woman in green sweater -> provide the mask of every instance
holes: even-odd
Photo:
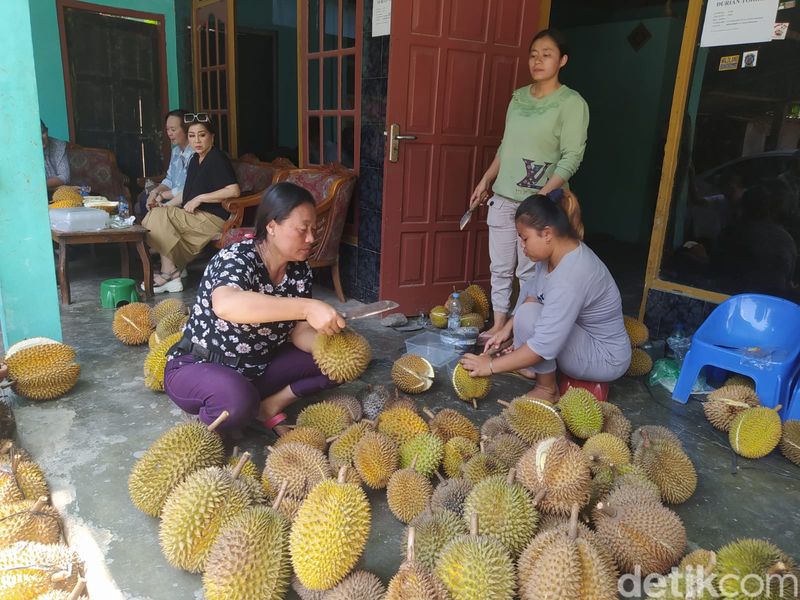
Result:
[[[567,185],[582,161],[586,144],[589,119],[588,106],[580,94],[559,81],[560,70],[568,63],[568,52],[565,37],[558,30],[548,29],[537,33],[530,46],[528,63],[533,83],[514,91],[507,112],[503,140],[492,163],[476,187],[470,199],[470,206],[474,208],[488,199],[489,248],[491,265],[491,297],[494,313],[494,326],[484,335],[490,337],[502,330],[508,319],[514,271],[522,286],[532,274],[533,264],[523,253],[517,237],[514,219],[517,208],[522,200],[534,194],[546,194]]]

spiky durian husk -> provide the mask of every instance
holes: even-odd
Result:
[[[336,393],[325,398],[324,400],[344,406],[350,414],[351,418],[354,422],[360,421],[363,416],[363,409],[360,401],[356,397],[349,394],[341,393]]]
[[[649,331],[646,325],[642,321],[626,315],[623,316],[625,329],[630,339],[632,347],[638,347],[648,341],[649,337]]]
[[[487,439],[491,439],[498,435],[505,433],[512,433],[512,430],[505,418],[502,414],[490,417],[481,425],[480,430],[481,438]]]
[[[477,312],[472,312],[463,315],[460,320],[460,327],[472,327],[476,328],[480,330],[484,328],[485,322],[485,318]]]
[[[169,298],[159,302],[152,308],[151,317],[151,324],[155,329],[161,320],[167,316],[173,314],[187,314],[187,307],[182,301],[176,298]]]
[[[454,367],[451,382],[454,390],[459,398],[467,402],[473,402],[485,398],[491,389],[491,378],[480,376],[473,377],[460,363]]]
[[[463,478],[451,478],[440,482],[435,489],[431,497],[430,505],[433,512],[449,511],[459,516],[463,516],[463,505],[473,486],[471,482]]]
[[[362,421],[353,424],[346,429],[336,440],[332,442],[328,452],[328,456],[332,469],[337,470],[343,466],[352,466],[353,457],[356,446],[366,432],[373,430],[370,422]]]
[[[582,388],[570,387],[559,401],[557,407],[565,424],[572,434],[581,439],[586,439],[602,431],[603,418],[597,399],[590,391]]]
[[[426,510],[411,521],[410,526],[414,528],[415,535],[414,540],[414,546],[415,560],[429,569],[433,569],[436,561],[444,547],[459,536],[467,534],[468,530],[462,518],[457,514],[451,511],[442,511],[434,512]],[[409,531],[406,527],[403,538],[403,548],[407,548]]]
[[[126,345],[140,345],[147,342],[153,329],[151,321],[151,308],[146,304],[140,302],[136,302],[122,306],[115,311],[114,318],[112,324],[112,329],[115,336]]]
[[[362,481],[369,487],[373,489],[382,489],[386,487],[392,474],[398,469],[399,455],[397,444],[389,437],[378,432],[371,431],[364,434],[354,448],[353,455],[353,463]]]
[[[423,432],[404,442],[399,446],[400,468],[409,468],[415,459],[414,468],[419,473],[426,477],[432,476],[434,471],[439,467],[442,459],[444,445],[439,437],[429,432]]]
[[[245,480],[235,479],[230,468],[209,467],[192,473],[173,489],[163,506],[159,535],[162,552],[172,566],[194,572],[204,571],[209,553],[220,529],[234,517],[263,497],[256,498],[254,494],[255,486],[249,486]]]
[[[404,406],[398,406],[384,411],[379,415],[378,424],[378,431],[392,438],[396,443],[401,444],[411,439],[421,433],[429,432],[428,424],[414,411]]]
[[[291,586],[292,588],[302,600],[323,600],[326,593],[326,590],[312,590],[305,587],[295,574],[292,579]]]
[[[755,390],[755,383],[752,378],[743,375],[737,374],[731,374],[726,380],[724,384],[725,386],[736,385],[742,385],[750,388]]]
[[[780,443],[782,432],[781,418],[776,410],[764,407],[745,409],[734,420],[729,431],[729,441],[734,451],[744,457],[749,458],[761,458],[772,452]]]
[[[40,368],[35,371],[30,371],[21,376],[13,382],[12,388],[16,394],[31,400],[51,400],[61,397],[71,390],[76,384],[80,375],[81,367],[77,362]]]
[[[20,460],[11,464],[7,464],[0,468],[0,505],[7,503],[28,500],[35,500],[43,496],[49,496],[50,490],[42,470],[36,462]]]
[[[429,314],[430,321],[433,326],[440,329],[443,329],[447,327],[448,312],[446,308],[441,305],[437,305],[432,308]]]
[[[612,434],[605,433],[601,433],[589,438],[583,445],[582,450],[590,462],[593,473],[599,469],[613,465],[618,466],[630,463],[632,458],[631,452],[626,443]]]
[[[789,420],[784,423],[782,436],[780,444],[781,451],[786,458],[795,464],[800,466],[800,421],[796,420]]]
[[[423,512],[429,503],[433,490],[429,480],[410,468],[399,470],[392,474],[387,485],[387,503],[392,513],[403,523],[408,523]]]
[[[473,485],[486,478],[494,475],[505,474],[509,471],[498,459],[483,452],[479,452],[470,458],[462,467],[461,475],[465,479],[472,483]]]
[[[78,186],[68,185],[61,185],[55,189],[52,196],[53,204],[60,203],[65,203],[69,207],[78,207],[83,205],[83,197],[80,193],[80,189]]]
[[[8,376],[10,380],[15,380],[31,372],[35,372],[40,369],[69,363],[74,361],[76,354],[74,347],[61,343],[42,343],[24,347],[4,358],[8,368]]]
[[[386,589],[380,579],[375,575],[366,571],[359,570],[351,573],[341,582],[335,587],[327,592],[324,597],[324,600],[384,600]]]
[[[471,284],[464,290],[473,300],[474,302],[473,311],[481,315],[484,320],[489,318],[491,307],[486,291],[479,285],[475,284]]]
[[[529,446],[517,436],[509,433],[510,434],[501,434],[488,441],[485,446],[485,450],[486,454],[494,458],[507,470],[515,466],[524,453],[529,449]]]
[[[513,562],[504,546],[493,537],[481,535],[469,535],[460,537],[446,546],[436,564],[435,573],[447,589],[453,600],[474,600],[490,598],[497,600],[510,600],[514,597],[515,585],[515,571]]]
[[[160,339],[164,339],[179,333],[182,335],[185,326],[188,321],[188,316],[181,313],[172,313],[164,316],[158,323],[156,327],[155,332]]]
[[[643,469],[649,479],[658,486],[663,500],[667,503],[672,504],[682,503],[692,496],[697,486],[697,473],[691,460],[681,448],[668,441],[647,442],[639,446],[634,455],[633,463]]]
[[[288,482],[287,496],[299,499],[305,498],[308,493],[319,483],[331,476],[331,469],[328,459],[323,453],[316,449],[301,443],[289,443],[274,448],[268,453],[262,478],[268,479],[271,488],[277,490],[284,481]]]
[[[366,338],[352,330],[346,329],[339,333],[332,335],[317,334],[312,349],[312,356],[317,365],[324,374],[334,381],[341,383],[355,380],[365,371],[372,358],[371,348]]]
[[[640,348],[633,348],[632,352],[630,365],[625,375],[629,377],[639,377],[645,375],[651,371],[653,367],[653,361],[649,354]]]
[[[760,401],[754,390],[747,386],[739,385],[726,385],[708,394],[708,401],[703,403],[704,414],[711,424],[718,430],[728,432],[736,416],[748,407],[756,407],[760,405]]]
[[[33,338],[14,345],[10,348],[6,358],[8,369],[8,377],[12,382],[15,393],[32,400],[45,400],[54,399],[65,394],[75,385],[80,374],[80,366],[74,362],[76,354],[73,347],[45,338]]]
[[[562,436],[566,433],[566,428],[563,420],[552,404],[547,401],[526,396],[520,396],[512,401],[510,405],[502,412],[503,416],[515,434],[528,444],[533,445],[546,438]]]
[[[473,456],[479,452],[479,448],[477,444],[467,438],[459,437],[453,437],[445,443],[443,451],[442,465],[445,473],[448,477],[457,477],[461,474],[464,464]]]
[[[719,549],[716,555],[716,572],[718,576],[718,590],[726,597],[736,598],[741,597],[737,592],[741,593],[740,585],[744,584],[748,575],[756,579],[748,583],[755,585],[764,584],[766,588],[761,595],[752,595],[754,591],[752,585],[747,587],[748,597],[769,600],[795,600],[791,582],[792,575],[797,580],[800,576],[795,563],[787,553],[769,541],[758,539],[739,539]],[[782,575],[786,577],[782,582],[780,577],[769,578],[768,575]],[[780,585],[785,584],[784,593],[780,594]]]
[[[316,427],[308,426],[299,426],[292,429],[285,434],[279,437],[274,444],[276,448],[286,444],[295,443],[305,444],[324,453],[328,444],[324,433]]]
[[[465,416],[456,410],[447,408],[440,411],[430,420],[429,425],[431,432],[440,437],[444,443],[454,437],[459,437],[466,438],[477,444],[480,440],[480,434],[478,428]]]
[[[599,404],[603,417],[603,425],[602,432],[611,434],[616,436],[626,444],[630,444],[632,429],[632,424],[617,406],[608,402],[600,402]]]
[[[258,468],[252,460],[247,460],[241,469],[240,474],[240,478],[248,478],[257,483],[260,487],[260,473]],[[240,461],[241,457],[238,447],[235,447],[233,453],[227,460],[227,466],[234,469]],[[261,488],[266,500],[268,496],[267,491]]]
[[[290,550],[294,571],[305,587],[314,590],[330,589],[337,585],[351,570],[361,556],[370,532],[370,504],[362,489],[355,484],[326,480],[315,487],[300,507],[291,530],[290,539]]]
[[[655,425],[645,425],[634,430],[631,436],[631,448],[635,453],[644,442],[646,436],[650,442],[655,443],[661,441],[667,441],[683,449],[683,445],[680,439],[676,433],[666,427]]]
[[[375,420],[384,408],[391,395],[384,386],[379,385],[377,386],[369,386],[366,392],[361,398],[361,402],[363,410],[363,417],[371,420]]]
[[[417,561],[405,561],[390,582],[384,600],[450,600],[450,596],[442,583],[432,572],[429,568]]]
[[[182,332],[177,332],[157,343],[155,347],[148,352],[144,362],[144,379],[146,387],[154,391],[164,391],[164,372],[168,359],[167,355],[172,346],[180,340],[182,336]]]
[[[346,408],[339,404],[332,403],[327,401],[322,401],[305,407],[297,416],[296,425],[303,426],[314,427],[318,429],[328,438],[336,436],[340,434],[348,427],[352,424],[352,418]]]
[[[429,390],[432,384],[435,374],[432,366],[429,361],[417,355],[411,354],[406,354],[395,361],[392,367],[391,374],[392,380],[397,388],[401,391],[408,394],[417,394]]]
[[[61,539],[62,532],[60,516],[57,510],[48,504],[37,506],[38,500],[29,499],[0,505],[0,547],[4,547],[19,541],[30,541],[45,544],[57,544]]]
[[[190,422],[175,426],[158,438],[135,464],[129,477],[128,483],[129,495],[134,505],[141,511],[151,516],[159,516],[169,493],[190,474],[199,469],[214,466],[223,466],[225,459],[225,453],[220,435],[208,429],[207,425],[197,422]]]
[[[589,462],[578,446],[565,438],[550,438],[541,442],[527,451],[517,463],[517,480],[535,497],[541,493],[545,494],[538,507],[541,512],[570,515],[573,503],[583,508],[589,501],[592,480]]]
[[[55,544],[42,544],[34,542],[19,542],[0,550],[0,598],[15,599],[27,599],[51,591],[68,591],[73,589],[82,573],[83,566],[77,554],[65,545]]]

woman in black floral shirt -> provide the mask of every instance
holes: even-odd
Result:
[[[238,429],[256,419],[272,429],[287,418],[282,410],[297,398],[337,385],[319,370],[309,353],[316,334],[337,334],[345,325],[342,316],[328,304],[311,298],[312,274],[306,261],[312,248],[316,218],[314,201],[309,191],[290,183],[278,183],[266,190],[256,215],[255,237],[232,245],[220,251],[207,265],[182,341],[171,349],[165,372],[165,392],[185,412],[198,415],[203,423],[211,423],[224,411],[230,412],[222,427]]]

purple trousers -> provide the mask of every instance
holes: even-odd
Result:
[[[210,424],[224,411],[228,411],[229,417],[220,425],[220,429],[238,429],[247,425],[257,418],[260,403],[264,398],[276,393],[288,385],[296,397],[301,397],[338,385],[320,371],[310,354],[298,349],[288,341],[279,350],[265,372],[261,376],[251,379],[232,368],[221,364],[201,362],[192,354],[175,357],[166,364],[164,379],[165,391],[172,401],[184,411],[198,416],[203,423]]]

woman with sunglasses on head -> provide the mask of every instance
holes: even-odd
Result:
[[[281,434],[286,426],[279,426],[286,417],[282,410],[298,398],[337,385],[319,370],[310,353],[316,334],[336,334],[346,326],[342,316],[328,304],[311,298],[312,276],[307,260],[313,246],[316,215],[314,200],[308,191],[292,183],[280,182],[265,190],[256,214],[255,237],[226,247],[215,255],[206,267],[182,340],[171,349],[165,371],[165,391],[176,404],[188,413],[197,414],[204,423],[211,423],[224,411],[230,413],[222,428],[239,429],[255,421]]]
[[[620,293],[612,276],[601,260],[582,242],[583,230],[578,201],[571,192],[556,192],[550,197],[542,195],[530,196],[519,205],[515,215],[515,225],[526,257],[535,263],[532,276],[522,287],[513,316],[487,342],[484,355],[466,354],[460,362],[473,376],[489,376],[503,372],[519,371],[537,382],[528,395],[554,402],[558,401],[556,369],[573,378],[598,382],[609,382],[621,377],[629,367],[631,355],[630,341],[624,326]],[[508,340],[513,340],[513,349],[498,357],[490,357],[489,352],[498,349]]]
[[[230,213],[221,206],[222,201],[240,196],[240,190],[232,164],[226,155],[214,145],[215,129],[213,122],[206,113],[187,113],[184,117],[184,122],[188,123],[188,140],[195,153],[189,163],[183,192],[160,207],[153,207],[142,222],[148,228],[147,243],[161,255],[161,268],[154,281],[154,293],[183,291],[180,273],[222,229]]]
[[[532,83],[514,91],[507,110],[504,135],[494,160],[475,188],[470,199],[470,207],[475,208],[488,200],[489,247],[491,279],[491,298],[494,315],[493,327],[483,336],[488,338],[502,329],[507,321],[515,273],[521,285],[531,276],[533,267],[519,247],[514,222],[515,214],[520,202],[532,194],[545,194],[563,187],[576,172],[583,158],[586,143],[589,118],[588,105],[579,93],[560,82],[559,73],[568,61],[568,50],[565,37],[558,30],[548,29],[540,32],[534,37],[529,48],[528,64]]]

